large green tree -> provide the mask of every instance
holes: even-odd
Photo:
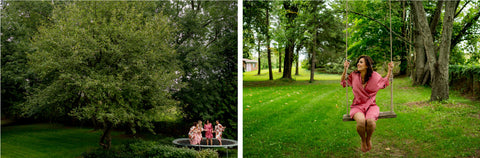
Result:
[[[420,35],[419,37],[423,42],[422,48],[424,48],[427,60],[427,64],[426,65],[430,73],[431,78],[432,88],[431,100],[447,100],[449,97],[449,89],[448,85],[449,73],[448,74],[449,57],[451,49],[453,24],[457,3],[456,1],[449,1],[445,2],[445,11],[443,19],[442,32],[438,52],[436,48],[435,49],[434,41],[435,43],[432,33],[431,25],[438,25],[434,23],[429,25],[423,4],[424,3],[416,1],[412,2],[412,6],[415,13],[416,25]],[[442,3],[438,3],[438,7],[442,8]]]
[[[33,39],[32,52],[28,54],[28,64],[36,75],[32,80],[36,80],[42,84],[37,86],[21,107],[25,115],[29,116],[37,114],[44,115],[63,115],[67,114],[81,120],[93,120],[103,124],[104,132],[100,139],[100,145],[107,149],[111,146],[111,131],[116,125],[127,124],[131,126],[145,127],[153,131],[152,121],[159,118],[175,115],[178,102],[172,98],[172,94],[178,91],[183,86],[180,82],[182,71],[174,49],[171,46],[174,28],[168,18],[159,13],[144,11],[152,3],[146,2],[72,2],[63,7],[56,7],[53,11],[52,24],[40,28],[38,33]]]
[[[224,137],[237,139],[237,3],[234,1],[224,1],[220,2],[206,1],[173,1],[165,3],[178,9],[168,13],[175,23],[176,29],[176,42],[173,44],[175,48],[185,74],[180,81],[188,85],[175,94],[175,95],[181,102],[185,120],[189,122],[200,120],[218,120],[227,128],[224,133]]]
[[[270,43],[271,37],[270,26],[271,2],[267,1],[244,1],[244,30],[250,30],[246,32],[255,32],[258,42],[257,47],[259,58],[258,62],[259,66],[258,75],[260,75],[261,67],[260,46],[261,40],[260,36],[264,37],[267,49],[267,56],[269,72],[269,80],[273,80],[272,65]],[[254,37],[249,37],[249,34],[243,34],[248,36],[244,39],[244,43],[253,42],[248,39]],[[249,47],[244,48],[248,51]]]
[[[1,102],[2,116],[11,118],[18,116],[18,109],[15,109],[16,105],[23,103],[25,100],[25,93],[27,92],[27,88],[35,82],[27,79],[32,77],[33,73],[29,72],[26,64],[27,62],[27,54],[30,50],[31,44],[31,37],[38,32],[38,28],[42,25],[47,25],[50,21],[51,13],[53,9],[54,5],[50,3],[40,2],[17,2],[10,1],[6,2],[2,2],[1,27],[1,75],[1,93],[2,97]]]

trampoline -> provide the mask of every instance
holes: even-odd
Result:
[[[189,147],[193,147],[198,148],[196,147],[205,148],[233,148],[238,146],[237,141],[229,139],[222,139],[222,145],[220,145],[218,140],[215,138],[211,139],[213,140],[213,145],[207,145],[206,140],[207,139],[202,139],[200,145],[191,145],[189,139],[190,138],[179,138],[174,140],[173,139],[172,143],[178,146]]]
[[[207,139],[202,139],[202,142],[201,140],[200,145],[191,145],[189,139],[190,138],[180,138],[173,140],[172,143],[178,146],[193,148],[200,148],[198,149],[205,148],[226,148],[227,150],[227,158],[228,156],[228,149],[237,147],[237,141],[229,139],[222,139],[222,145],[220,145],[218,139],[214,138],[212,139],[213,141],[213,145],[207,145],[206,140]]]

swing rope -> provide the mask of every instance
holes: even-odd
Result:
[[[379,119],[384,118],[393,118],[397,117],[393,110],[393,74],[391,74],[389,79],[390,83],[390,92],[391,96],[390,103],[390,112],[380,112]],[[389,0],[389,13],[390,19],[389,17],[390,26],[389,31],[390,29],[390,61],[393,62],[393,46],[392,41],[393,43],[392,36],[392,25],[391,21],[392,17],[391,8],[391,0]],[[345,60],[347,60],[348,54],[348,0],[346,0],[346,45],[345,56]],[[347,83],[346,92],[346,108],[347,114],[343,116],[343,121],[353,121],[353,120],[349,115],[348,91],[348,87],[349,85]],[[349,78],[348,77],[347,75],[345,79]]]
[[[348,53],[348,1],[346,0],[346,39],[345,37],[346,41],[345,60],[349,59],[347,58],[348,56],[347,57]],[[349,114],[348,101],[348,83],[346,89],[345,87],[346,91],[346,106],[347,104],[346,108],[347,114]],[[348,76],[347,77],[348,79]]]
[[[393,48],[392,43],[392,25],[391,18],[392,20],[391,5],[391,0],[389,0],[390,19],[390,48],[391,62],[393,62],[393,57],[392,53],[393,51],[392,46]],[[390,80],[391,84],[390,86],[391,88],[390,87],[391,92],[390,90],[391,98],[391,105],[390,112],[393,112],[393,72],[390,76]]]

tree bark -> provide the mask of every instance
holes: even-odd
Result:
[[[435,75],[433,70],[435,70],[435,65],[437,65],[436,61],[434,44],[433,42],[433,38],[431,33],[430,28],[428,25],[426,14],[423,6],[423,2],[419,1],[412,1],[416,15],[416,19],[418,23],[417,27],[419,30],[421,37],[422,41],[421,41],[425,50],[427,59],[427,67],[430,71],[430,76],[432,80],[435,80]],[[436,85],[432,85],[432,87],[434,86]]]
[[[266,14],[266,23],[267,29],[266,29],[267,45],[268,62],[269,74],[269,80],[273,80],[273,76],[271,62],[271,58],[270,41],[270,37],[268,31],[269,33],[269,6],[267,3]]]
[[[282,72],[282,53],[280,49],[279,52],[279,72]]]
[[[313,45],[311,53],[312,53],[311,63],[310,80],[310,81],[308,82],[313,83],[314,79],[315,66],[316,62],[316,58],[317,41],[318,36],[317,29],[317,24],[315,23],[313,32],[312,33],[314,34],[314,38]],[[317,5],[314,5],[313,12],[315,13],[317,9]],[[314,21],[317,21],[316,16],[315,14],[314,17]]]
[[[437,4],[436,9],[433,16],[431,17],[432,19],[430,21],[430,30],[432,34],[432,37],[435,37],[436,32],[436,28],[438,24],[439,19],[440,20],[442,8],[443,6],[443,1],[438,1]]]
[[[261,51],[260,49],[261,45],[261,41],[259,35],[258,38],[258,46],[257,50],[258,54],[258,71],[257,75],[260,75],[261,73]]]
[[[293,36],[295,35],[291,35],[287,37],[287,43],[285,51],[284,68],[284,70],[282,78],[287,79],[292,79],[292,73],[291,73],[293,58],[293,52],[295,45],[295,39]],[[295,17],[296,18],[297,17],[298,7],[294,5],[291,5],[290,2],[286,1],[284,1],[283,5],[285,9],[285,10],[289,10],[290,12],[286,14],[287,20],[288,18],[288,23],[293,24],[287,26],[286,30],[294,29],[293,25]]]
[[[414,40],[414,45],[416,54],[415,67],[415,73],[413,81],[413,85],[425,85],[421,83],[423,83],[425,76],[425,71],[427,68],[425,67],[426,59],[424,47],[423,42],[423,38],[421,34],[420,34],[418,21],[416,15],[415,9],[412,9],[412,15],[413,13],[412,19],[414,20],[412,20],[416,29],[412,29],[413,32],[412,32],[415,37]],[[413,3],[411,3],[412,7],[413,8],[414,8]]]
[[[454,16],[456,8],[456,1],[446,1],[445,8],[445,12],[443,20],[443,25],[441,42],[440,46],[438,62],[437,67],[434,74],[436,75],[432,82],[432,89],[431,100],[449,100],[449,85],[448,83],[449,75],[448,71],[450,50],[453,27]]]
[[[104,127],[104,129],[105,127],[104,132],[101,137],[100,140],[99,144],[106,150],[109,150],[111,146],[111,132],[113,125],[112,123],[106,122]]]
[[[417,28],[418,28],[421,36],[425,50],[427,59],[427,64],[430,78],[431,86],[432,86],[431,101],[443,100],[447,100],[449,97],[448,90],[448,68],[450,48],[452,40],[451,39],[453,27],[453,21],[456,8],[456,2],[449,1],[445,2],[445,10],[443,24],[442,35],[439,51],[438,60],[436,56],[436,51],[434,46],[432,34],[430,27],[428,25],[425,11],[423,5],[421,1],[412,1],[412,3],[415,13],[416,22],[418,22]]]
[[[287,46],[285,50],[284,68],[283,74],[282,78],[292,79],[291,71],[292,67],[293,57],[294,41],[293,41],[289,39],[288,45]]]
[[[298,44],[300,45],[297,45],[296,53],[297,51],[296,56],[296,70],[295,75],[299,75],[299,50],[301,49],[302,45]]]

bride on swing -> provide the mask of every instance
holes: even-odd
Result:
[[[392,61],[388,65],[388,72],[386,77],[382,79],[381,75],[374,71],[372,67],[373,61],[369,56],[363,55],[358,58],[356,65],[357,70],[349,74],[348,78],[345,80],[346,73],[350,63],[346,60],[344,64],[344,70],[341,79],[341,83],[343,87],[349,86],[353,88],[352,89],[354,95],[354,99],[352,104],[350,107],[351,109],[349,114],[357,123],[356,127],[357,131],[361,138],[361,149],[364,153],[372,149],[371,137],[376,127],[376,121],[379,115],[379,108],[376,104],[376,95],[379,89],[383,89],[389,85],[389,79],[391,76],[394,65]]]

